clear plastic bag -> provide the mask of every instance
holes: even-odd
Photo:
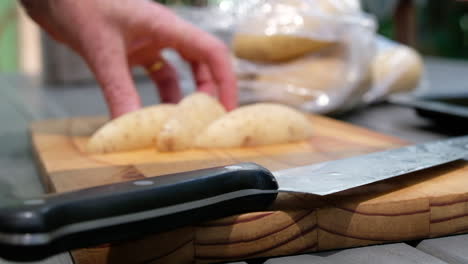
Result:
[[[257,2],[238,22],[232,42],[236,72],[239,78],[240,100],[242,104],[258,101],[273,101],[292,105],[304,110],[319,113],[332,113],[346,110],[361,102],[363,94],[371,87],[370,66],[374,53],[375,21],[360,11],[358,1],[308,0],[266,0]]]
[[[415,89],[419,84],[422,77],[423,67],[421,56],[412,49],[375,35],[376,23],[373,17],[362,12],[358,0],[251,0],[247,1],[223,0],[217,4],[202,8],[180,7],[174,9],[177,13],[199,27],[218,36],[232,47],[232,59],[238,79],[240,100],[241,104],[263,101],[270,101],[284,103],[306,111],[326,114],[346,111],[358,106],[381,101],[391,94],[397,92],[405,92]]]
[[[424,67],[422,59],[418,52],[411,48],[385,38],[378,36],[376,39],[377,47],[377,51],[374,57],[371,65],[372,79],[372,86],[363,98],[364,103],[374,103],[382,101],[391,94],[412,92],[421,87],[422,82],[423,84]]]

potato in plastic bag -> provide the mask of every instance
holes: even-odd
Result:
[[[310,0],[271,0],[269,1],[261,1],[252,7],[253,15],[250,16],[246,15],[242,16],[233,39],[233,49],[236,56],[240,58],[258,62],[281,62],[297,58],[306,54],[316,51],[333,44],[337,41],[336,35],[331,27],[333,27],[331,19],[335,16],[355,13],[360,9],[357,1]]]
[[[407,46],[395,42],[382,37],[376,38],[377,46],[377,53],[372,62],[371,67],[373,83],[371,88],[365,95],[363,99],[365,103],[375,103],[383,100],[388,96],[395,93],[402,93],[411,92],[417,89],[423,79],[424,67],[421,55],[413,49]]]
[[[239,78],[240,98],[241,103],[249,103],[263,101],[271,101],[288,104],[304,110],[320,113],[331,113],[343,111],[353,107],[360,102],[363,95],[370,87],[370,67],[374,53],[375,21],[369,16],[361,12],[358,1],[308,0],[262,0],[244,16],[237,26],[233,41],[234,60],[236,72]]]

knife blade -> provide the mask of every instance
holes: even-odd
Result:
[[[254,163],[244,163],[161,176],[85,189],[67,193],[53,194],[26,200],[4,200],[0,209],[0,257],[10,260],[19,261],[39,260],[64,251],[106,243],[138,238],[143,235],[166,231],[179,227],[196,224],[200,222],[241,213],[265,210],[275,201],[278,192],[298,192],[319,195],[326,195],[436,166],[464,158],[468,156],[468,136],[464,136],[405,147],[273,172]]]

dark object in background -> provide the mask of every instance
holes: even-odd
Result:
[[[464,59],[468,58],[468,2],[456,0],[443,1],[435,0],[428,0],[419,12],[418,25],[418,49],[426,54],[431,55],[455,58],[460,59]]]
[[[392,96],[388,101],[391,103],[413,108],[419,116],[429,119],[440,125],[448,127],[455,127],[458,129],[468,129],[468,92],[461,94],[451,94],[429,95],[404,95]]]
[[[379,24],[378,32],[382,35],[394,40],[407,44],[415,48],[424,55],[439,56],[460,59],[464,59],[468,58],[468,1],[456,0],[447,0],[443,1],[437,0],[416,1],[402,0],[387,1],[383,0],[377,2],[381,5],[371,3],[377,0],[362,0],[364,10],[377,16]],[[388,4],[388,8],[384,7]]]
[[[399,0],[395,12],[393,15],[393,21],[395,24],[395,40],[403,44],[413,47],[415,47],[416,43],[416,10],[415,6],[414,1],[410,0]]]

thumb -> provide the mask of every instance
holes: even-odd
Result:
[[[141,102],[133,81],[130,71],[127,59],[125,45],[122,39],[117,33],[102,31],[93,38],[88,38],[88,41],[82,45],[81,52],[99,83],[110,112],[112,119],[124,114],[141,108]]]

